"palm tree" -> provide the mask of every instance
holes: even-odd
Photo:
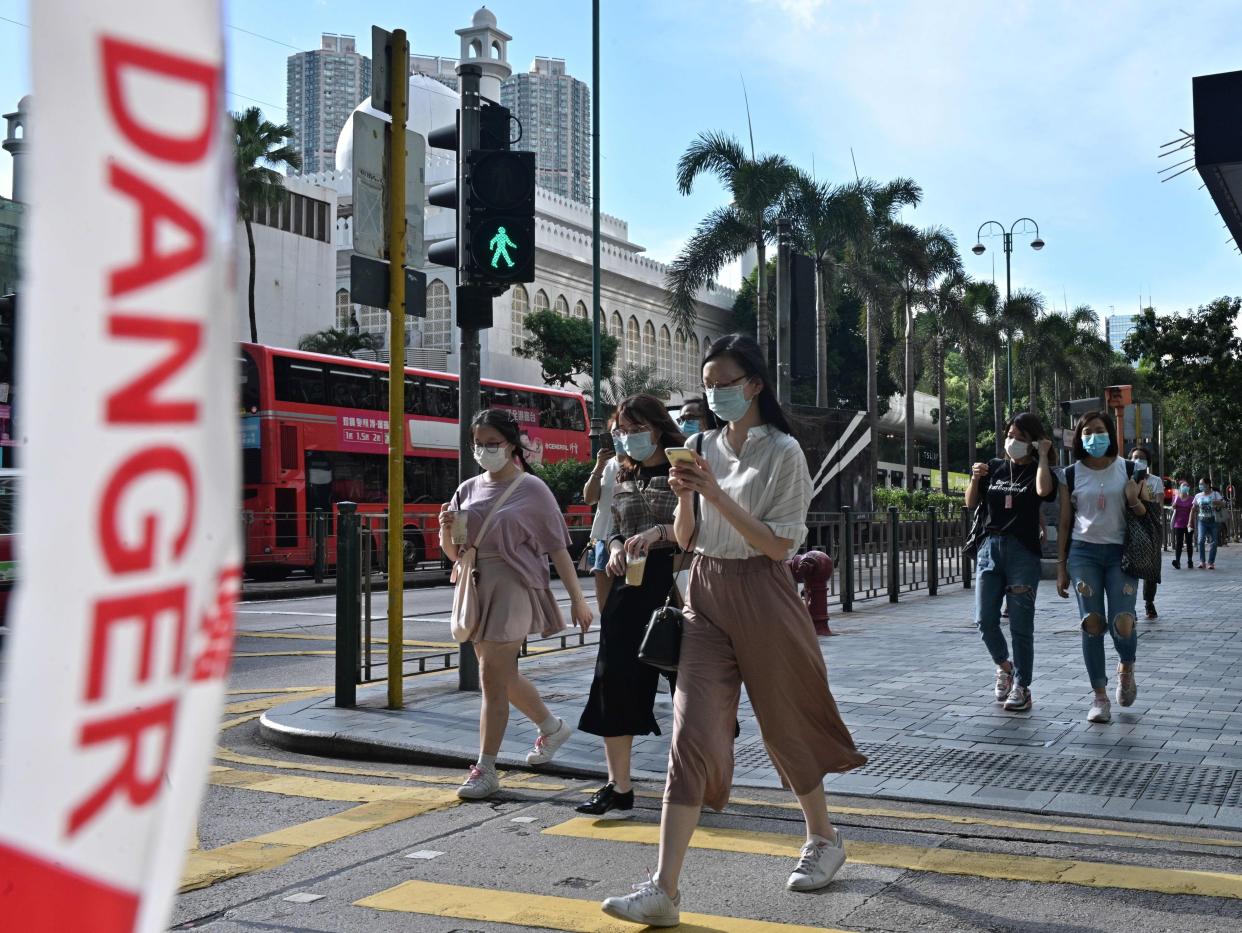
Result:
[[[891,270],[894,274],[894,285],[900,304],[896,310],[902,314],[904,322],[905,464],[905,489],[912,489],[914,476],[915,310],[917,306],[927,307],[931,304],[934,285],[939,279],[960,269],[960,260],[952,234],[947,229],[931,227],[920,231],[907,223],[892,224],[885,246]]]
[[[868,426],[872,443],[878,447],[879,437],[878,349],[880,339],[878,308],[888,301],[890,296],[890,277],[883,245],[901,209],[907,206],[917,207],[922,197],[922,189],[911,179],[899,178],[870,190],[867,200],[869,237],[852,244],[847,254],[845,270],[849,286],[863,298],[866,322]]]
[[[975,307],[969,299],[968,290],[972,283],[960,268],[944,276],[938,284],[929,309],[935,336],[932,345],[940,415],[938,419],[941,492],[948,495],[948,457],[946,379],[946,365],[948,350],[955,345],[960,349],[966,362],[968,395],[968,440],[973,446],[973,433],[974,379],[972,369],[972,355],[970,345],[975,340],[979,325]],[[973,453],[968,462],[974,462]]]
[[[722,133],[701,133],[678,160],[677,189],[684,195],[690,194],[699,175],[713,173],[731,194],[732,204],[713,211],[699,223],[694,234],[668,268],[669,313],[676,325],[688,331],[696,320],[696,294],[713,281],[723,266],[754,248],[757,256],[757,341],[769,356],[771,350],[766,281],[766,245],[774,236],[777,207],[792,178],[793,170],[784,158],[776,155],[754,156],[753,140],[749,158],[738,139]]]
[[[601,383],[601,398],[606,406],[614,407],[627,397],[637,394],[647,394],[666,401],[672,393],[682,387],[674,380],[661,377],[655,366],[627,363]],[[591,399],[591,389],[588,387],[582,390],[587,399]]]
[[[286,167],[295,171],[301,168],[301,155],[288,143],[295,134],[287,124],[276,125],[264,120],[259,107],[250,107],[242,113],[232,113],[235,133],[235,163],[238,188],[238,210],[246,231],[249,251],[249,278],[248,289],[250,336],[252,342],[258,342],[255,300],[256,255],[252,226],[255,209],[260,206],[276,207],[286,195],[279,170]]]
[[[1036,293],[1020,290],[1004,303],[1000,303],[998,297],[995,304],[988,309],[989,325],[995,332],[997,340],[993,355],[993,375],[995,408],[994,416],[996,456],[1001,457],[1003,450],[1003,426],[1012,413],[1008,411],[1007,392],[1002,391],[1002,352],[1008,362],[1008,349],[1017,334],[1034,321],[1043,308],[1043,298]]]
[[[358,351],[368,351],[374,354],[383,348],[384,342],[383,336],[376,333],[355,331],[336,328],[327,328],[301,337],[298,342],[298,349],[306,351],[353,358]]]
[[[816,291],[816,357],[817,363],[816,404],[821,407],[829,407],[828,369],[825,363],[829,332],[833,322],[830,309],[835,309],[843,282],[843,267],[851,247],[856,248],[870,236],[870,220],[868,200],[875,190],[875,183],[861,181],[839,186],[816,181],[804,172],[797,170],[785,195],[782,212],[792,220],[796,248],[810,256],[814,263]]]
[[[978,385],[986,375],[989,359],[996,373],[1001,338],[995,323],[998,317],[999,293],[994,283],[976,280],[968,282],[963,301],[969,307],[973,325],[959,335],[967,371],[968,407],[967,421],[968,463],[976,462],[978,451],[975,417],[978,395]],[[1000,408],[996,407],[995,427],[998,437],[1000,432]],[[999,377],[995,381],[995,400],[999,400]]]

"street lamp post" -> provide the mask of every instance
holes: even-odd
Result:
[[[1014,230],[1019,223],[1028,222],[1035,226],[1035,238],[1030,245],[1036,251],[1041,250],[1045,244],[1040,236],[1038,224],[1031,218],[1024,217],[1016,219],[1007,231],[1002,223],[993,220],[985,222],[978,227],[976,244],[971,251],[976,255],[981,255],[987,250],[981,241],[981,231],[992,224],[1001,229],[1006,265],[1006,305],[1011,301],[1011,257],[1013,249],[1013,238]],[[1013,406],[1012,383],[1013,354],[1012,349],[1012,331],[1006,333],[1007,363],[1007,416],[1012,415]]]

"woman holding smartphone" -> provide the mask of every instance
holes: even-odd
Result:
[[[536,687],[518,671],[518,655],[526,636],[547,637],[566,627],[550,587],[549,556],[571,597],[572,620],[586,633],[593,616],[581,590],[568,548],[571,539],[554,495],[542,480],[530,475],[517,421],[507,411],[483,410],[473,419],[474,459],[486,472],[463,483],[440,513],[440,545],[450,560],[456,560],[462,547],[477,547],[476,565],[481,621],[471,640],[478,656],[482,694],[479,758],[456,793],[464,799],[484,799],[500,788],[495,762],[507,727],[511,703],[538,726],[539,736],[526,758],[528,764],[543,764],[551,760],[574,730],[548,710]],[[466,520],[465,545],[454,542],[453,528],[464,513]],[[479,533],[490,516],[491,522],[480,541]]]
[[[638,660],[637,655],[650,615],[666,601],[673,587],[676,544],[672,533],[676,499],[669,485],[670,466],[664,450],[682,445],[685,439],[659,400],[649,395],[633,395],[620,402],[613,436],[621,457],[612,499],[608,571],[614,582],[601,613],[600,639],[594,679],[578,730],[603,737],[609,782],[576,810],[581,813],[608,819],[625,819],[634,812],[630,767],[634,735],[661,734],[653,712],[660,671]]]
[[[701,370],[710,409],[726,426],[702,435],[702,455],[672,469],[672,487],[679,499],[674,526],[678,544],[695,552],[687,598],[674,707],[674,726],[662,815],[657,873],[628,896],[606,898],[601,907],[609,916],[659,927],[679,923],[679,875],[704,802],[718,811],[728,803],[733,771],[733,733],[741,686],[745,685],[770,757],[783,781],[796,795],[806,823],[807,839],[786,887],[803,892],[828,885],[845,860],[844,842],[829,820],[822,783],[824,775],[865,765],[836,709],[814,627],[785,562],[804,540],[812,487],[805,456],[777,400],[758,344],[748,336],[736,334],[718,339],[708,350]],[[696,523],[694,499],[700,497],[701,521]]]

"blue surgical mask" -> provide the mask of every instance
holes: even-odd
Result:
[[[1209,490],[1207,484],[1200,483],[1199,487],[1200,493],[1205,493]]]
[[[652,456],[656,449],[656,445],[651,436],[652,432],[648,430],[625,435],[619,440],[626,454],[633,460],[640,463]]]
[[[1133,460],[1134,464],[1134,471],[1138,473],[1148,472],[1149,466],[1148,462],[1141,459]]]
[[[720,419],[727,422],[736,422],[745,416],[749,410],[753,400],[745,399],[744,384],[720,388],[706,388],[707,403],[712,412]]]
[[[1111,443],[1111,437],[1106,433],[1098,433],[1096,434],[1083,434],[1082,439],[1083,446],[1089,456],[1100,457],[1105,455]]]
[[[1180,493],[1184,496],[1189,494],[1190,490],[1189,485],[1184,484],[1180,486]]]
[[[700,431],[700,423],[698,419],[692,418],[688,418],[680,420],[679,425],[681,429],[687,436],[695,434]]]

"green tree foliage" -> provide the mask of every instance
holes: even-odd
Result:
[[[627,363],[620,369],[601,384],[601,398],[605,405],[615,407],[624,399],[632,395],[643,394],[651,395],[662,400],[667,400],[673,392],[683,387],[673,380],[661,377],[655,366]],[[592,393],[589,387],[583,391],[589,401]]]
[[[255,209],[260,206],[275,206],[287,197],[280,172],[285,169],[300,170],[301,154],[288,143],[294,138],[293,130],[286,124],[277,125],[263,119],[260,108],[250,107],[242,113],[231,114],[234,126],[235,170],[238,187],[238,212],[246,230],[249,255],[249,276],[248,289],[250,336],[252,342],[258,342],[255,302],[256,255],[252,226]]]
[[[539,361],[545,382],[565,387],[580,376],[591,375],[593,358],[592,351],[592,322],[585,320],[563,316],[549,309],[528,313],[523,324],[529,335],[520,347],[514,351],[517,356]],[[620,341],[601,332],[600,352],[602,380],[609,378],[613,373]]]
[[[305,351],[352,358],[359,351],[368,351],[375,353],[383,348],[384,340],[380,334],[365,332],[356,332],[335,328],[329,328],[300,337],[298,341],[298,348]]]
[[[593,463],[589,460],[566,459],[553,463],[543,464],[532,467],[533,472],[548,485],[561,508],[564,509],[573,504],[581,504],[581,492],[593,468]]]

